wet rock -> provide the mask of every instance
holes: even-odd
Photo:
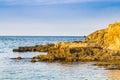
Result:
[[[13,49],[13,52],[19,52],[19,49]]]
[[[118,60],[113,60],[111,61],[106,61],[98,62],[94,62],[96,63],[92,65],[98,66],[101,66],[108,70],[120,70],[120,61]]]
[[[54,44],[45,44],[47,45],[42,45],[30,46],[20,47],[17,49],[13,49],[13,52],[47,52],[49,48],[54,46]]]
[[[17,59],[15,60],[21,60],[23,58],[19,56],[15,58]]]
[[[30,59],[32,60],[29,62],[35,63],[33,62],[38,62],[34,59]]]

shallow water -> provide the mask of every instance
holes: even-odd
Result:
[[[10,36],[12,37],[0,37],[0,80],[120,80],[119,74],[120,76],[120,71],[118,70],[106,70],[103,68],[102,68],[95,66],[91,65],[94,63],[81,63],[83,62],[75,63],[69,63],[65,64],[59,63],[51,63],[41,62],[31,63],[29,58],[30,58],[36,55],[41,54],[43,55],[47,53],[38,53],[36,52],[32,53],[28,52],[22,53],[13,53],[12,50],[14,48],[16,48],[20,46],[29,46],[41,44],[51,43],[55,43],[59,41],[68,41],[81,40],[84,38],[82,37],[46,37],[16,37]],[[28,59],[23,59],[19,61],[18,61],[14,59],[10,59],[18,56],[23,56],[21,57],[26,58]]]

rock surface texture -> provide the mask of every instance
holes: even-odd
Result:
[[[47,51],[51,48],[49,47],[53,47],[55,44],[45,44],[47,45],[42,45],[30,46],[20,47],[17,49],[13,49],[13,52],[49,52]]]
[[[101,46],[102,48],[114,50],[120,50],[120,22],[115,22],[117,23],[109,24],[109,26],[107,28],[100,30],[97,31],[92,33],[93,34],[88,35],[88,38],[90,42],[95,42]]]

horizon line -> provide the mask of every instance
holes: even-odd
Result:
[[[59,35],[39,35],[41,36],[37,35],[0,35],[0,37],[5,37],[3,36],[8,37],[6,36],[11,37],[17,36],[20,37],[24,36],[22,37],[35,37],[33,36],[38,37],[51,37],[58,36],[59,38]],[[67,36],[65,37],[69,36],[67,37],[72,36],[81,36],[81,35],[60,35],[61,37],[64,36],[62,37]],[[83,36],[85,35],[82,35],[82,37]]]

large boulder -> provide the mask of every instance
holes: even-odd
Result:
[[[109,24],[107,28],[101,30],[97,30],[97,31],[92,33],[89,35],[88,36],[89,43],[90,42],[97,43],[99,45],[103,48],[106,49],[116,50],[120,50],[120,22],[116,22],[112,24]]]

